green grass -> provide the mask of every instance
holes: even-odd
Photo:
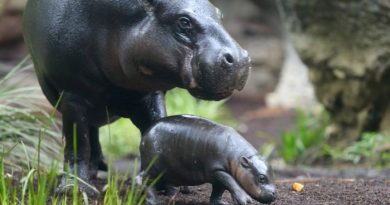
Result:
[[[29,59],[26,58],[6,75],[0,81],[0,147],[1,155],[5,155],[4,151],[12,149],[12,153],[4,157],[3,161],[5,165],[21,168],[24,167],[30,167],[37,164],[38,159],[36,153],[39,142],[41,149],[40,161],[43,166],[49,166],[52,160],[61,160],[61,132],[58,126],[58,121],[52,118],[44,98],[40,93],[40,89],[38,86],[34,87],[19,87],[17,82],[12,79],[21,72],[32,68],[25,62]],[[37,140],[42,137],[41,141]]]
[[[131,177],[130,187],[129,187],[129,182],[126,182],[128,175],[121,175],[118,173],[113,173],[110,169],[107,185],[102,197],[95,199],[88,198],[84,193],[78,193],[77,184],[76,182],[73,191],[70,195],[62,196],[56,195],[55,191],[59,183],[58,170],[56,164],[46,171],[36,169],[32,169],[27,172],[28,173],[7,171],[4,166],[3,159],[0,159],[0,204],[5,205],[36,205],[59,204],[70,204],[79,205],[89,204],[126,205],[142,205],[145,199],[145,195],[141,190],[147,186],[144,182],[141,186],[137,186],[135,181],[136,177],[134,176]]]

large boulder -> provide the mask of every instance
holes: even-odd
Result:
[[[294,44],[299,52],[301,57],[310,69],[310,78],[315,87],[316,96],[330,113],[333,119],[333,123],[327,130],[331,141],[342,145],[358,138],[362,132],[373,131],[381,131],[390,134],[390,108],[389,104],[390,90],[390,35],[390,0],[287,0],[282,2]]]

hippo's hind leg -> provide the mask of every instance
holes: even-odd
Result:
[[[63,132],[65,140],[64,167],[70,174],[74,175],[88,183],[90,182],[90,161],[91,157],[90,134],[90,129],[88,125],[87,109],[88,109],[84,99],[76,95],[64,91],[60,108],[63,120]],[[70,193],[73,189],[73,185],[75,181],[74,177],[63,176],[57,191],[60,193]],[[88,195],[93,196],[97,195],[98,193],[88,185],[79,180],[78,181],[78,189],[83,192],[86,192]]]
[[[225,187],[231,193],[234,204],[242,205],[246,205],[246,204],[251,202],[252,200],[250,196],[244,191],[236,181],[229,173],[222,171],[216,171],[214,174],[214,181],[219,183]],[[218,194],[217,192],[216,195]]]
[[[136,177],[135,183],[136,181],[137,186],[141,187],[141,190],[142,188],[146,196],[144,205],[153,205],[157,204],[157,199],[155,189],[152,185],[153,182],[152,179],[143,168],[140,169],[144,171],[139,172],[141,173]],[[141,166],[142,168],[142,165]]]

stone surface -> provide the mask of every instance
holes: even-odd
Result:
[[[281,1],[286,12],[286,19],[290,27],[293,41],[303,60],[310,67],[310,78],[314,85],[317,97],[320,101],[331,114],[334,123],[327,129],[332,141],[342,141],[347,142],[358,138],[362,132],[371,131],[379,131],[389,132],[390,127],[389,114],[389,103],[390,51],[390,0],[330,0],[326,1],[320,0],[290,0],[288,1]]]
[[[278,107],[286,109],[296,109],[296,108],[307,111],[312,111],[317,107],[318,103],[316,99],[313,86],[309,79],[309,72],[307,66],[303,64],[295,49],[291,44],[292,43],[287,43],[286,47],[286,59],[283,66],[279,82],[274,92],[267,95],[266,100],[266,105],[269,107]]]

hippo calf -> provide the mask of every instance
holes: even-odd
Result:
[[[28,0],[24,14],[24,37],[30,51],[38,79],[43,92],[53,105],[58,105],[58,109],[62,114],[64,136],[66,144],[65,149],[64,164],[69,166],[69,172],[75,173],[83,180],[89,182],[95,177],[98,170],[107,168],[103,162],[98,131],[99,127],[120,117],[130,118],[135,125],[143,132],[153,123],[166,116],[164,96],[166,91],[176,87],[187,89],[194,97],[210,100],[218,100],[228,97],[236,90],[242,89],[248,76],[250,61],[248,54],[223,28],[221,12],[207,0]],[[67,184],[64,176],[59,191],[66,191]],[[93,192],[80,184],[80,191]]]
[[[144,135],[142,139],[140,148],[141,156],[141,168],[144,172],[143,175],[151,179],[155,179],[162,173],[162,177],[158,182],[158,186],[162,187],[171,186],[192,186],[207,183],[212,183],[212,193],[210,199],[210,204],[217,205],[227,204],[220,199],[226,189],[230,192],[235,203],[241,205],[248,203],[252,198],[263,203],[270,203],[276,199],[276,191],[270,176],[270,171],[267,166],[266,162],[262,160],[257,150],[232,128],[221,125],[202,118],[191,116],[170,116],[162,119],[151,127]]]

